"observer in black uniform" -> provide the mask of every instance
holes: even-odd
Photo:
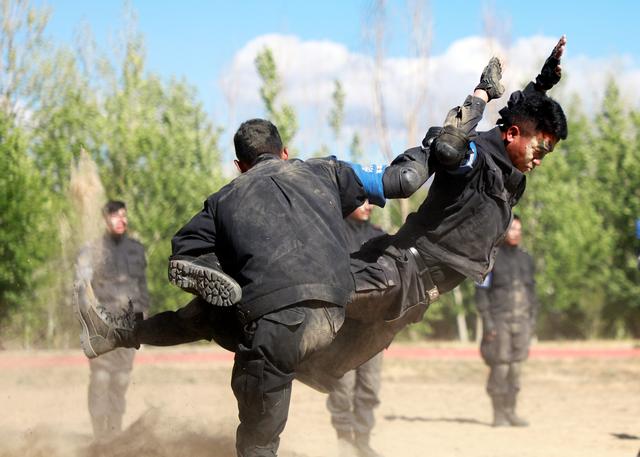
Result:
[[[127,235],[128,223],[126,204],[121,201],[110,201],[102,208],[106,226],[104,235],[85,246],[78,255],[76,274],[78,279],[85,279],[91,282],[95,295],[106,311],[114,315],[131,307],[133,312],[144,313],[148,312],[149,300],[145,271],[146,265],[144,248],[140,243]],[[130,380],[130,376],[136,350],[129,348],[119,348],[111,352],[90,359],[90,382],[88,392],[88,404],[95,439],[106,438],[121,430],[122,420],[126,405],[125,396]]]
[[[520,389],[521,364],[527,358],[531,336],[534,331],[539,305],[535,291],[535,273],[533,258],[520,247],[522,225],[518,216],[514,216],[503,245],[499,249],[492,272],[487,277],[484,282],[476,286],[476,304],[483,321],[483,336],[481,346],[481,354],[490,371],[487,383],[487,391],[492,400],[494,415],[493,426],[527,426],[527,422],[516,415],[515,408],[517,395]]]
[[[327,407],[331,415],[331,422],[337,433],[339,456],[354,454],[352,447],[355,446],[355,452],[360,457],[382,457],[370,446],[370,435],[375,423],[374,410],[380,403],[379,394],[381,383],[381,376],[383,352],[381,351],[370,359],[356,368],[345,373],[329,394],[327,400]],[[386,234],[370,222],[370,216],[373,206],[366,200],[365,203],[352,212],[345,220],[347,240],[350,252],[357,252],[365,241]]]

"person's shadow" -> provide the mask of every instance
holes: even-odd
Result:
[[[618,439],[623,440],[640,440],[640,436],[627,434],[628,433],[611,433],[612,436]]]
[[[462,418],[456,417],[452,418],[444,417],[428,417],[416,416],[394,415],[388,415],[384,416],[384,420],[392,421],[399,420],[397,421],[416,422],[442,422],[449,423],[472,424],[491,427],[493,423],[481,421],[473,418]]]

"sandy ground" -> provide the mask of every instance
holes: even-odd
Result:
[[[527,428],[491,428],[490,402],[483,389],[487,370],[471,345],[393,345],[384,362],[381,400],[371,444],[386,457],[414,456],[535,457],[636,457],[640,448],[640,350],[630,350],[631,345],[599,344],[583,345],[538,344],[524,368],[519,412],[533,424]],[[229,386],[232,362],[229,354],[214,346],[191,346],[168,350],[145,349],[139,354],[128,396],[128,410],[125,417],[126,432],[108,446],[92,445],[86,395],[89,367],[78,351],[2,351],[0,357],[0,457],[127,456],[218,457],[234,456],[233,440],[237,419],[235,402]],[[295,383],[290,418],[281,443],[281,456],[338,456],[336,441],[325,407],[325,396],[299,383]]]

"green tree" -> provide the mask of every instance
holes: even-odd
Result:
[[[601,113],[596,117],[596,131],[598,136],[593,146],[593,153],[598,157],[596,183],[597,203],[596,210],[603,215],[605,229],[614,234],[613,243],[609,252],[610,260],[606,274],[607,279],[606,302],[603,311],[603,318],[608,334],[616,336],[640,336],[640,310],[638,302],[640,295],[640,277],[636,264],[638,242],[635,238],[634,222],[640,214],[640,171],[638,165],[640,158],[637,118],[625,106],[615,83],[610,81],[607,87]]]
[[[334,80],[334,90],[332,93],[332,107],[328,116],[328,122],[335,137],[336,141],[340,140],[344,118],[344,107],[346,95],[339,80]]]
[[[166,278],[166,263],[170,252],[170,239],[177,230],[202,208],[202,201],[224,183],[219,168],[220,152],[217,144],[219,131],[212,126],[196,96],[194,89],[185,83],[173,81],[166,84],[154,75],[146,75],[144,68],[144,50],[141,37],[134,35],[129,38],[119,80],[114,81],[105,103],[107,132],[103,154],[99,155],[103,180],[108,197],[125,199],[130,210],[131,227],[147,248],[149,286],[154,310],[172,308],[187,298],[183,292],[169,284]]]
[[[49,19],[49,9],[32,7],[28,0],[1,0],[0,9],[0,109],[6,114],[16,115],[32,107],[35,102],[32,89],[38,82],[37,62],[44,53],[45,43],[43,34]]]
[[[569,138],[558,145],[556,149],[528,179],[526,193],[516,211],[523,217],[524,244],[532,253],[537,265],[537,291],[543,307],[537,333],[544,337],[591,337],[599,334],[599,320],[604,301],[605,273],[608,263],[608,253],[611,247],[611,234],[606,230],[603,214],[596,210],[597,191],[595,187],[593,139],[592,124],[580,112],[579,105],[574,105],[569,111]]]
[[[19,128],[15,126],[13,117],[9,114],[0,112],[0,165],[3,171],[0,181],[0,193],[3,197],[0,202],[0,324],[4,324],[13,311],[19,311],[27,339],[34,326],[32,320],[33,315],[29,304],[35,297],[35,288],[34,275],[45,260],[39,239],[41,230],[46,226],[46,201],[42,198],[40,176],[28,153],[28,136]]]
[[[289,149],[290,156],[294,156],[294,150],[292,147],[292,141],[298,129],[298,123],[295,111],[291,105],[280,102],[282,87],[282,81],[277,69],[277,67],[273,53],[270,48],[266,47],[258,53],[255,59],[255,66],[262,81],[262,85],[260,89],[260,94],[265,106],[268,118],[276,125],[279,131],[283,142]]]

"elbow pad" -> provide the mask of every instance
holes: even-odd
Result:
[[[456,169],[468,155],[469,147],[469,138],[461,130],[451,126],[445,126],[441,132],[431,145],[431,152],[436,160],[446,169]]]
[[[413,148],[403,155],[405,160],[395,160],[385,171],[382,179],[385,198],[407,198],[417,191],[426,181],[428,177],[428,169],[426,160],[422,160],[418,161],[412,158],[412,153],[426,154],[419,148]]]

